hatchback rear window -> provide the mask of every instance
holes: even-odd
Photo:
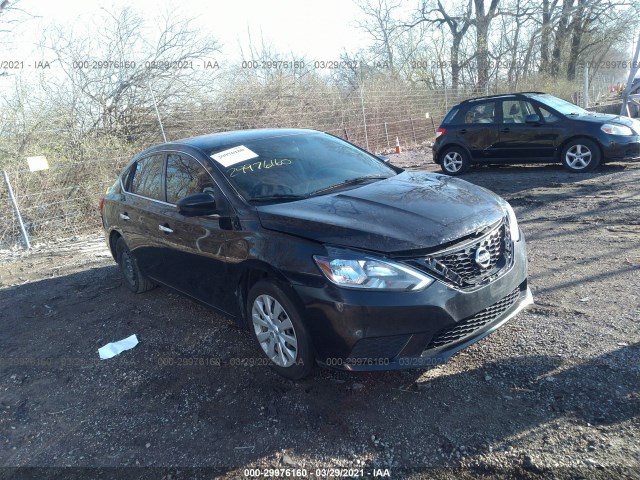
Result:
[[[447,114],[444,118],[442,122],[442,124],[450,124],[454,123],[454,120],[459,112],[460,111],[458,107],[453,107]]]

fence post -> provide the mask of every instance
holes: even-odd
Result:
[[[583,76],[584,74],[583,83],[583,108],[586,108],[585,109],[589,107],[589,95],[588,88],[589,84],[588,75],[588,64],[589,63],[585,62],[584,67],[584,71]]]
[[[364,127],[364,129],[366,148],[368,152],[369,150],[369,146],[367,128],[366,118],[365,111],[363,95],[363,89],[361,84],[360,94],[361,92],[361,104]]]
[[[640,33],[638,36],[637,42],[634,53],[633,60],[629,73],[627,84],[622,94],[623,99],[620,111],[620,115],[627,115],[631,116],[631,111],[627,108],[629,108],[629,104],[631,89],[635,76],[639,70],[638,65],[638,61],[640,54]]]
[[[414,123],[412,117],[410,117],[410,121],[413,135],[414,143],[414,145],[417,145],[417,141],[416,134],[414,126]]]
[[[448,110],[448,94],[446,82],[445,81],[444,85],[445,107],[445,112],[449,111]]]
[[[387,122],[385,120],[384,125],[386,141],[388,149],[389,151],[390,149],[390,144],[388,134],[387,126]]]
[[[16,201],[9,179],[7,172],[3,170],[3,175],[16,218],[17,218],[23,239],[27,249],[30,249],[31,247],[27,233]]]

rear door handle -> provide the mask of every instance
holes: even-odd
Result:
[[[122,212],[124,213],[120,213],[119,215],[122,220],[126,220],[125,221],[130,219],[130,218],[126,212]]]
[[[159,230],[165,233],[170,234],[168,233],[173,233],[173,229],[170,228],[170,227],[163,225],[158,225]]]
[[[458,132],[462,134],[463,134],[467,133],[467,129],[462,129]]]
[[[501,131],[501,132],[505,132],[506,133],[511,131],[510,128],[503,128]]]

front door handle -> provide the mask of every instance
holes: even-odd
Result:
[[[126,212],[122,212],[124,213],[120,213],[119,215],[122,220],[126,220],[125,221],[130,219],[130,218]]]
[[[511,131],[511,129],[507,127],[508,128],[504,128],[500,131],[502,132],[507,133]]]
[[[163,232],[168,234],[173,233],[173,229],[170,228],[170,227],[163,225],[158,225],[159,230]]]

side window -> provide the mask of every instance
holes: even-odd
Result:
[[[554,123],[560,120],[559,119],[559,118],[548,110],[542,107],[539,107],[541,113],[543,118],[546,123]]]
[[[502,102],[503,110],[503,123],[520,124],[525,123],[526,116],[530,114],[536,114],[533,105],[529,102],[522,100],[506,100]]]
[[[157,154],[142,159],[136,162],[131,171],[130,176],[132,176],[128,181],[130,192],[139,195],[153,199],[164,201],[164,192],[162,186],[162,174],[164,154]]]
[[[212,178],[199,162],[190,157],[176,154],[169,154],[167,161],[166,184],[167,202],[175,204],[179,200],[191,194],[206,192],[214,194],[214,184]]]
[[[494,123],[495,119],[495,102],[486,102],[471,106],[467,111],[464,118],[464,124],[475,124]]]

